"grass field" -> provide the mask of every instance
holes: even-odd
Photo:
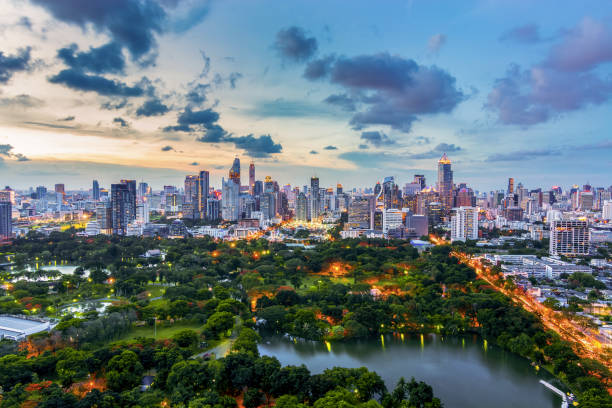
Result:
[[[170,338],[176,333],[186,329],[190,329],[199,332],[202,327],[203,326],[200,324],[178,322],[171,325],[165,325],[157,324],[157,339],[163,339]],[[130,340],[140,337],[154,338],[154,330],[153,326],[144,326],[142,327],[135,327],[129,332],[117,340],[119,341]]]

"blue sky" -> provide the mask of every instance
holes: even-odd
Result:
[[[437,159],[446,151],[453,162],[456,182],[466,182],[480,190],[503,188],[509,176],[529,187],[580,184],[609,185],[612,166],[611,108],[612,88],[612,5],[606,1],[388,1],[259,1],[113,0],[86,3],[76,0],[0,0],[0,73],[0,174],[5,183],[15,187],[64,182],[68,188],[88,187],[93,177],[105,185],[125,176],[146,180],[155,186],[181,184],[185,174],[208,168],[217,184],[237,154],[245,165],[254,160],[260,178],[269,175],[281,182],[302,185],[315,173],[324,185],[368,186],[391,174],[401,183],[410,182],[414,173],[424,173],[433,185]]]

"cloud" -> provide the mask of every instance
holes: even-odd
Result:
[[[29,108],[40,107],[45,105],[44,101],[26,94],[22,94],[12,97],[8,97],[0,98],[0,107],[12,107]]]
[[[332,94],[324,100],[324,102],[337,106],[346,111],[352,112],[356,110],[356,105],[354,100],[346,94]]]
[[[51,13],[58,20],[79,26],[85,30],[89,26],[93,27],[96,31],[108,34],[114,43],[118,44],[128,49],[133,59],[145,63],[152,63],[151,58],[143,58],[156,48],[155,34],[159,34],[163,32],[167,14],[157,1],[125,0],[106,0],[101,2],[76,0],[32,0],[33,3],[41,6]]]
[[[197,162],[193,162],[188,165],[194,166],[198,166],[200,164]]]
[[[102,103],[100,107],[101,109],[110,110],[118,110],[122,109],[127,106],[131,106],[132,105],[128,103],[127,99],[122,99],[117,101],[113,100]]]
[[[166,152],[170,151],[175,150],[172,146],[168,145],[164,146],[161,149],[162,152]]]
[[[312,37],[308,37],[303,29],[296,26],[292,26],[278,31],[274,45],[274,47],[282,58],[288,60],[296,62],[300,62],[308,60],[316,53],[318,46],[316,38]]]
[[[261,117],[299,117],[316,116],[329,115],[333,113],[319,104],[314,104],[301,100],[287,100],[283,98],[277,98],[279,99],[258,102],[258,104],[250,111],[253,115]]]
[[[418,145],[421,145],[428,144],[431,142],[430,138],[423,136],[418,136],[414,139],[414,143]]]
[[[199,106],[204,103],[207,99],[207,92],[211,89],[209,84],[198,83],[196,84],[192,84],[186,95],[186,98],[189,104],[193,106]]]
[[[57,121],[62,122],[66,122],[73,121],[75,120],[75,116],[70,115],[72,116],[67,116],[62,118],[58,118]]]
[[[494,154],[489,156],[486,160],[488,162],[511,161],[523,161],[533,159],[539,157],[556,155],[560,154],[559,150],[549,149],[540,149],[538,150],[523,150],[505,153]]]
[[[430,37],[428,41],[428,48],[431,53],[438,53],[441,48],[445,45],[447,38],[445,34],[439,33]]]
[[[230,74],[228,80],[230,84],[231,89],[235,89],[236,88],[236,84],[239,79],[243,77],[243,76],[241,73],[237,72],[233,72],[231,73]]]
[[[567,31],[560,42],[552,47],[544,65],[558,71],[569,72],[579,72],[588,71],[603,63],[612,62],[612,26],[590,18],[584,18],[577,26]]]
[[[320,79],[326,77],[329,73],[334,62],[336,57],[332,55],[328,55],[328,56],[318,59],[310,61],[306,66],[303,76],[307,79],[311,80],[315,80]]]
[[[329,146],[325,146],[324,149],[325,150],[338,150],[338,147],[331,145],[327,145]]]
[[[55,129],[78,129],[78,126],[62,125],[54,123],[39,122],[33,121],[25,121],[24,124],[50,128]]]
[[[524,128],[556,118],[563,113],[579,110],[591,105],[600,105],[612,99],[612,78],[601,76],[595,68],[612,61],[612,31],[602,23],[588,18],[583,20],[575,27],[565,32],[558,42],[551,47],[544,61],[526,69],[514,64],[509,67],[504,77],[498,78],[488,96],[485,108],[496,113],[500,123],[520,126]]]
[[[17,72],[27,71],[31,70],[31,47],[18,49],[16,54],[10,55],[4,53],[0,50],[0,84],[5,84],[9,82],[13,75]]]
[[[155,98],[145,101],[136,111],[136,116],[140,117],[141,116],[151,117],[152,116],[158,116],[163,115],[169,111],[169,107],[162,103],[160,99]]]
[[[89,75],[74,69],[66,69],[51,77],[47,81],[56,84],[61,84],[78,91],[93,92],[106,96],[138,97],[145,95],[145,89],[140,85],[129,86],[121,81],[108,79],[97,75]]]
[[[412,154],[406,156],[407,158],[415,160],[428,159],[436,158],[440,156],[445,153],[455,153],[461,151],[461,147],[457,146],[454,144],[440,143],[432,149],[428,151],[420,153]]]
[[[85,52],[79,52],[77,44],[72,44],[67,47],[59,49],[57,53],[58,57],[67,65],[75,70],[85,72],[90,72],[98,74],[107,73],[113,73],[118,74],[123,72],[125,68],[125,60],[123,55],[121,45],[111,42],[99,47],[90,47],[89,51]]]
[[[369,149],[369,146],[365,144],[359,144],[358,147],[360,149]]]
[[[251,134],[237,137],[230,136],[226,137],[224,141],[230,142],[234,143],[235,147],[241,149],[245,150],[247,155],[258,158],[263,158],[268,157],[272,154],[282,153],[282,148],[281,144],[275,143],[270,135],[263,135],[256,137]]]
[[[24,155],[20,153],[14,153],[13,150],[13,146],[9,144],[0,144],[0,156],[3,156],[8,158],[13,159],[19,162],[29,161],[31,160]],[[0,162],[2,162],[4,158],[0,157]]]
[[[386,134],[376,131],[366,131],[362,132],[360,138],[368,143],[373,144],[376,148],[384,145],[391,145],[397,143],[393,139],[389,138]]]
[[[19,20],[17,24],[17,25],[25,28],[30,31],[32,30],[32,25],[31,21],[28,17],[24,16],[22,16]]]
[[[116,117],[113,119],[113,123],[117,124],[122,128],[127,128],[129,127],[129,123],[127,121],[120,117]]]
[[[539,26],[533,23],[529,23],[521,26],[515,27],[505,32],[500,36],[499,40],[503,42],[512,42],[523,43],[527,44],[540,42],[542,39],[539,33]]]
[[[179,34],[185,33],[202,22],[208,14],[210,10],[210,1],[199,1],[192,7],[185,11],[182,15],[171,18],[170,24],[172,31]]]
[[[466,96],[456,88],[455,78],[443,70],[435,66],[428,67],[418,64],[413,60],[391,55],[387,53],[352,57],[340,57],[335,60],[324,75],[333,84],[341,86],[351,95],[351,99],[360,107],[351,118],[350,123],[355,130],[360,130],[373,125],[387,125],[394,129],[404,132],[409,132],[413,122],[423,115],[451,112]]]
[[[177,118],[178,125],[165,127],[163,131],[178,131],[189,132],[200,129],[207,129],[212,128],[219,118],[219,114],[210,108],[201,110],[193,110],[190,108],[186,108]]]
[[[317,155],[318,153],[317,151],[313,150],[312,150],[308,153],[312,155]]]

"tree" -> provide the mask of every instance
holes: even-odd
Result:
[[[127,349],[120,354],[112,357],[107,366],[106,378],[108,385],[111,390],[118,391],[128,390],[140,384],[142,374],[144,369],[139,359],[137,354]]]
[[[244,394],[243,403],[246,408],[256,408],[260,406],[264,401],[264,395],[259,389],[255,388],[248,388]]]
[[[197,345],[198,341],[198,334],[194,331],[189,329],[185,329],[173,335],[172,339],[181,347],[191,347]]]
[[[214,338],[218,338],[220,334],[224,333],[233,327],[234,323],[234,316],[229,312],[216,312],[208,319],[204,327],[204,333],[208,336],[210,336]]]
[[[74,350],[73,348],[67,347],[58,352],[58,361],[56,367],[56,371],[63,386],[67,386],[79,379],[86,377],[88,373],[88,368],[86,362],[87,358],[91,356],[83,351]]]
[[[167,380],[167,386],[172,392],[172,400],[174,404],[184,404],[195,396],[211,386],[214,376],[212,370],[205,364],[197,360],[180,361],[174,365],[171,370]]]

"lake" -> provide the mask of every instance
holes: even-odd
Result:
[[[391,391],[401,376],[408,380],[413,377],[432,386],[435,394],[447,408],[560,408],[562,399],[538,382],[541,378],[564,390],[555,378],[543,370],[536,371],[526,359],[485,343],[479,336],[457,337],[442,337],[438,335],[415,335],[402,337],[387,335],[384,339],[338,343],[326,343],[306,341],[293,342],[278,336],[264,338],[258,349],[262,355],[274,356],[284,365],[306,365],[312,373],[320,373],[324,370],[335,366],[353,368],[364,366],[378,373]]]

